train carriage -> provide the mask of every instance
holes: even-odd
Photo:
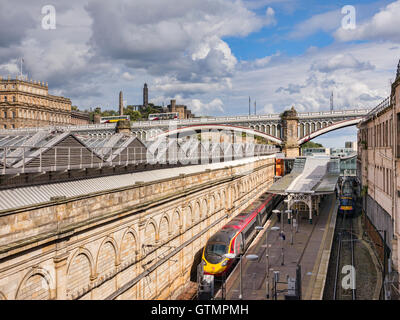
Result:
[[[223,275],[229,270],[233,263],[234,259],[229,259],[223,256],[230,253],[238,255],[244,252],[249,246],[256,234],[256,226],[261,226],[265,224],[271,213],[278,203],[282,200],[282,196],[268,194],[264,194],[243,211],[234,218],[219,231],[209,239],[203,250],[204,273],[219,276]]]

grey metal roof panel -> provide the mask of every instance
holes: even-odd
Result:
[[[73,197],[125,187],[134,185],[137,181],[150,182],[179,176],[181,174],[190,174],[204,171],[207,169],[214,169],[223,168],[227,166],[235,166],[256,161],[254,160],[274,158],[275,154],[270,156],[264,156],[247,158],[225,162],[190,166],[156,170],[119,175],[101,177],[42,185],[0,190],[0,210],[7,210],[14,209],[25,206],[38,204],[50,201],[50,197],[60,196]]]
[[[325,193],[334,192],[338,177],[339,177],[340,173],[337,169],[337,160],[328,156],[313,156],[308,158],[302,157],[296,158],[294,168],[290,174],[283,177],[272,185],[267,192],[282,194],[287,193]]]

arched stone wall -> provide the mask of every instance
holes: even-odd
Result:
[[[54,285],[50,275],[45,269],[41,268],[32,268],[25,276],[21,282],[16,294],[15,300],[49,300],[53,298],[52,296],[51,287],[54,287]]]
[[[91,278],[94,274],[93,270],[94,264],[92,256],[89,250],[80,248],[70,260],[69,266],[67,270],[67,297],[80,290],[89,286]]]

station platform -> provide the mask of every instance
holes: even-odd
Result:
[[[322,300],[336,222],[338,202],[334,194],[325,197],[321,204],[319,216],[314,216],[313,224],[309,223],[308,217],[304,217],[299,221],[297,234],[291,227],[286,217],[283,221],[284,241],[279,235],[279,231],[271,230],[272,226],[282,228],[282,222],[278,222],[275,214],[273,214],[248,250],[244,255],[258,255],[258,260],[249,261],[244,256],[242,260],[242,300],[267,300],[266,287],[267,262],[266,255],[266,235],[268,236],[269,258],[269,280],[270,294],[268,300],[276,299],[271,295],[274,271],[280,271],[280,282],[287,282],[287,276],[295,278],[297,264],[301,266],[301,300]],[[221,299],[223,293],[226,300],[238,300],[240,292],[240,264],[238,263],[227,279],[225,285],[225,292],[218,291],[215,299]],[[287,290],[287,284],[278,284],[277,291]],[[286,292],[279,292],[276,300],[284,300]],[[286,209],[283,201],[278,209]],[[284,265],[282,265],[282,244],[284,251],[283,258]],[[293,244],[290,242],[293,234]]]

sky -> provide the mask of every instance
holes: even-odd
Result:
[[[20,57],[24,59],[22,73],[31,79],[48,82],[50,93],[67,97],[82,110],[98,107],[117,110],[119,91],[123,91],[125,105],[142,103],[142,89],[145,81],[149,88],[149,101],[159,105],[168,105],[171,99],[176,99],[178,104],[186,104],[197,116],[248,115],[248,103],[251,96],[253,114],[256,101],[257,114],[280,113],[293,106],[300,112],[330,110],[330,97],[333,91],[335,109],[372,108],[388,96],[400,56],[400,28],[396,27],[400,16],[400,1],[380,1],[250,0],[91,0],[52,1],[53,10],[48,11],[49,0],[34,0],[0,0],[0,75],[14,77],[20,73]],[[314,140],[328,147],[343,147],[345,141],[356,141],[356,128],[352,127],[324,135]],[[354,9],[354,16],[347,8],[350,4]]]

